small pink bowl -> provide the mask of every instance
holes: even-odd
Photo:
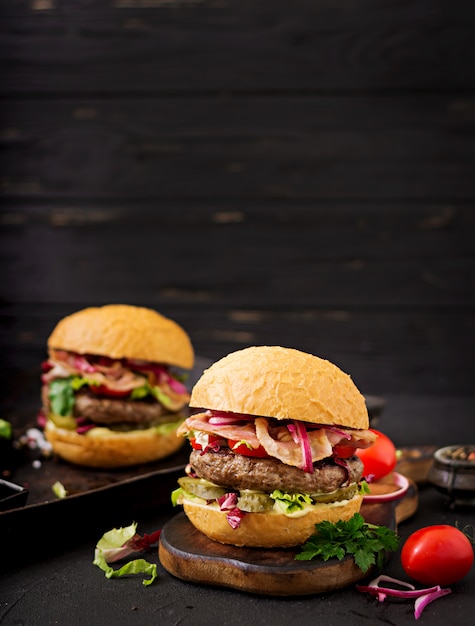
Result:
[[[394,483],[398,488],[397,490],[386,493],[373,495],[369,494],[364,495],[363,501],[366,503],[374,503],[387,502],[394,501],[400,499],[405,495],[408,490],[409,486],[409,482],[407,478],[401,474],[397,472],[393,472],[393,477]],[[370,487],[371,489],[371,482]]]

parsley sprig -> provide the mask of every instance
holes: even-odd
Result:
[[[334,558],[341,560],[347,555],[352,555],[356,565],[365,573],[375,564],[380,571],[384,565],[385,553],[397,550],[399,542],[396,532],[385,526],[378,526],[366,522],[361,514],[356,513],[349,521],[340,520],[335,523],[324,521],[316,525],[316,531],[302,547],[302,551],[295,555],[295,560],[311,560],[319,556],[325,561]]]

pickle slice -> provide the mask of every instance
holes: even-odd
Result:
[[[77,426],[77,423],[74,417],[70,416],[62,416],[51,412],[48,416],[50,420],[54,423],[56,427],[61,428],[68,430],[76,430]]]
[[[356,494],[357,490],[357,485],[354,483],[346,487],[342,487],[334,491],[327,493],[320,493],[310,494],[311,497],[315,502],[328,503],[334,502],[342,500],[350,499]]]
[[[189,477],[182,477],[178,479],[179,485],[187,492],[204,499],[211,500],[221,497],[227,493],[226,489],[204,479],[201,479]]]
[[[273,508],[274,502],[270,496],[266,493],[249,490],[241,490],[237,505],[240,510],[247,512],[262,512],[267,511]]]

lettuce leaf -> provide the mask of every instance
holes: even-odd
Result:
[[[118,569],[113,568],[110,563],[126,558],[134,553],[143,551],[150,547],[158,538],[160,530],[150,535],[142,537],[136,533],[137,524],[133,522],[130,526],[122,528],[115,528],[105,533],[96,545],[93,564],[97,566],[104,571],[107,578],[116,578],[131,575],[143,574],[150,577],[142,581],[143,585],[147,586],[153,583],[157,577],[157,565],[149,562],[144,559],[135,559],[126,563]]]
[[[0,419],[0,438],[9,439],[11,439],[13,435],[13,429],[11,423],[3,419]]]
[[[304,509],[306,505],[311,505],[313,502],[311,498],[308,494],[300,493],[289,494],[275,489],[270,495],[271,498],[275,500],[279,507],[286,513],[292,513]]]
[[[177,506],[180,502],[180,497],[183,495],[184,491],[181,487],[179,487],[172,491],[171,496],[171,501],[173,506]]]
[[[183,417],[176,421],[168,422],[159,425],[155,427],[156,431],[160,434],[165,435],[176,430],[181,424],[184,420],[184,417]]]
[[[73,377],[61,379],[56,379],[50,382],[48,396],[51,403],[51,409],[53,413],[64,417],[72,415],[75,400],[72,382],[73,382]]]

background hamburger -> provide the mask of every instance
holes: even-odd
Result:
[[[348,519],[361,508],[362,498],[358,489],[363,467],[354,450],[372,445],[376,437],[368,429],[368,416],[364,399],[348,375],[330,362],[294,349],[267,346],[248,348],[229,354],[205,371],[192,390],[190,406],[204,410],[189,417],[178,430],[178,435],[187,435],[193,448],[186,476],[178,480],[181,487],[172,494],[175,504],[182,504],[187,517],[196,528],[215,541],[241,546],[264,547],[288,547],[302,544],[315,530],[315,524],[325,520]]]
[[[42,386],[42,408],[40,422],[53,449],[63,459],[80,465],[105,468],[122,467],[158,460],[171,454],[180,448],[182,442],[176,435],[176,429],[188,413],[189,392],[177,376],[177,368],[190,369],[194,362],[194,353],[188,334],[175,322],[150,309],[116,304],[84,309],[60,320],[47,341],[49,359],[43,363]]]

